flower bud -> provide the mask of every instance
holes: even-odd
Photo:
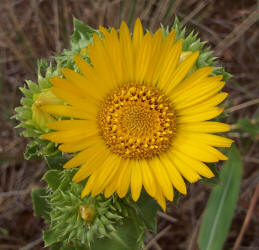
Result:
[[[32,120],[36,123],[39,128],[44,129],[46,128],[46,124],[48,123],[56,120],[55,117],[45,112],[41,109],[43,105],[47,105],[62,104],[62,101],[57,98],[51,91],[51,89],[46,89],[39,93],[40,94],[36,93],[33,96],[33,102],[34,100],[32,107]]]

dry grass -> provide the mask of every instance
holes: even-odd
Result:
[[[140,16],[145,26],[154,31],[162,22],[165,26],[172,24],[175,13],[190,27],[200,31],[201,38],[208,41],[221,62],[234,77],[227,85],[226,90],[230,93],[229,100],[230,107],[227,122],[235,126],[236,122],[244,117],[254,120],[259,115],[258,102],[259,85],[258,81],[259,77],[258,64],[259,35],[258,22],[259,14],[256,1],[248,0],[224,0],[219,1],[205,0],[201,1],[195,0],[169,0],[129,1],[112,0],[108,1],[96,0],[0,0],[0,9],[0,132],[0,249],[6,250],[13,249],[42,249],[41,231],[44,226],[43,221],[33,215],[30,193],[31,188],[44,184],[40,180],[46,168],[43,162],[26,162],[23,158],[23,152],[25,148],[25,140],[19,137],[13,128],[14,122],[8,119],[14,112],[14,107],[18,105],[21,96],[17,88],[24,84],[24,79],[31,79],[36,80],[36,59],[41,58],[50,58],[54,52],[61,52],[63,48],[68,47],[69,36],[72,32],[72,17],[74,16],[94,27],[101,25],[109,25],[117,27],[123,18],[131,25],[136,17]],[[197,183],[191,187],[190,191],[186,198],[182,199],[178,207],[173,206],[168,210],[169,216],[159,215],[158,235],[148,235],[149,239],[153,238],[145,249],[170,250],[186,249],[190,250],[197,249],[196,240],[201,216],[207,200],[210,188],[205,183]],[[258,138],[253,141],[238,132],[231,132],[230,135],[235,139],[244,160],[244,172],[241,191],[234,219],[225,249],[232,248],[238,236],[243,236],[243,240],[237,243],[240,249],[259,250],[259,208],[257,204],[249,216],[249,226],[245,221],[245,227],[241,230],[247,212],[255,189],[259,179],[259,156]]]

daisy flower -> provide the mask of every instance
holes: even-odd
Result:
[[[82,193],[82,198],[89,194],[95,196],[103,192],[107,198],[116,192],[122,199],[130,189],[133,200],[137,201],[143,187],[151,197],[157,200],[161,207],[165,210],[166,206],[166,199],[172,201],[174,197],[174,188],[183,194],[187,193],[185,180],[192,183],[197,181],[203,177],[208,178],[213,177],[213,172],[205,164],[228,159],[216,147],[229,147],[233,141],[212,133],[229,131],[229,125],[210,120],[223,113],[223,108],[217,106],[227,97],[227,93],[219,91],[225,86],[221,75],[215,76],[210,76],[213,68],[208,66],[194,71],[194,66],[199,56],[199,51],[194,52],[182,53],[182,40],[175,41],[175,30],[172,30],[165,39],[160,28],[154,33],[144,32],[140,20],[137,18],[132,36],[125,22],[120,25],[119,35],[113,27],[110,31],[100,26],[101,38],[97,33],[93,34],[93,43],[87,47],[91,64],[76,54],[74,59],[81,74],[67,68],[62,69],[64,78],[54,77],[50,80],[53,85],[52,92],[58,98],[64,101],[66,105],[45,105],[41,109],[52,115],[65,117],[69,119],[47,123],[48,128],[56,131],[44,135],[42,138],[61,144],[58,149],[65,153],[78,153],[64,165],[66,169],[80,167],[73,179],[76,183],[88,178]]]

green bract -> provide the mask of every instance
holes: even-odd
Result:
[[[59,170],[50,170],[45,174],[44,179],[48,184],[47,194],[45,197],[46,201],[49,206],[50,222],[50,229],[44,232],[44,237],[45,245],[48,246],[59,242],[66,246],[82,246],[86,245],[90,247],[93,243],[95,241],[104,237],[111,238],[111,233],[117,234],[117,228],[123,224],[125,218],[132,217],[136,217],[136,213],[132,202],[129,198],[119,199],[116,195],[107,199],[102,195],[100,195],[95,198],[88,196],[82,199],[80,195],[84,186],[83,183],[76,184],[72,181],[72,177],[76,172],[72,170],[57,171]]]

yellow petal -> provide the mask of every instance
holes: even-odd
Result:
[[[195,145],[193,145],[189,143],[187,145],[186,141],[180,142],[180,143],[175,141],[173,147],[177,150],[195,159],[206,162],[218,162],[219,160],[217,156],[216,156],[214,152],[211,152],[211,147],[207,146],[209,145],[199,143],[195,143]]]
[[[99,175],[93,187],[92,191],[92,195],[93,197],[97,195],[103,191],[111,181],[116,181],[113,179],[116,174],[117,171],[119,171],[119,167],[121,158],[118,156],[114,154],[112,154],[107,158],[103,164],[103,166],[99,171]]]
[[[175,75],[179,70],[179,68],[177,68],[178,70],[175,71],[175,69],[179,61],[180,56],[182,51],[182,40],[179,40],[179,41],[175,43],[169,52],[164,62],[163,69],[161,72],[158,82],[158,86],[162,89],[164,89],[169,84],[171,85],[175,83],[172,80]]]
[[[178,124],[185,123],[189,123],[205,121],[212,119],[220,115],[224,110],[224,108],[216,107],[214,107],[209,110],[198,114],[191,115],[187,115],[179,117],[177,117],[177,122]]]
[[[173,29],[165,39],[162,44],[160,53],[158,58],[157,59],[158,61],[157,66],[154,70],[153,74],[152,75],[151,81],[154,85],[157,82],[160,76],[163,71],[163,69],[165,66],[165,59],[168,55],[171,49],[174,44],[175,34],[176,33]]]
[[[88,120],[59,120],[61,121],[56,121],[48,123],[47,126],[49,128],[55,130],[69,130],[77,128],[78,129],[85,129],[90,128],[92,129],[95,125],[95,127],[98,125],[93,122]]]
[[[91,120],[93,117],[93,116],[80,109],[76,107],[71,106],[59,105],[45,105],[41,107],[42,111],[55,115],[65,117],[83,119],[87,119]]]
[[[210,134],[198,133],[183,132],[188,139],[199,142],[207,144],[211,146],[220,147],[230,147],[233,142],[233,140],[223,137],[215,135]]]
[[[192,140],[187,137],[184,137],[183,135],[178,137],[178,139],[174,141],[174,147],[181,152],[186,154],[198,160],[206,162],[217,162],[220,160],[227,160],[227,157],[221,153],[221,152],[214,148],[204,143]]]
[[[155,71],[156,72],[158,67],[162,66],[160,65],[158,65],[161,54],[162,38],[162,30],[160,29],[158,29],[155,33],[153,37],[152,36],[150,58],[149,63],[147,68],[146,73],[144,77],[144,82],[147,84],[151,84],[155,85],[156,82],[153,81],[153,76]]]
[[[66,103],[79,108],[87,113],[91,114],[94,116],[96,116],[97,110],[97,105],[95,102],[91,102],[91,99],[85,98],[84,99],[65,90],[64,89],[52,88],[51,90],[55,96],[56,96],[60,99],[66,102]]]
[[[95,146],[95,151],[94,153],[92,149],[88,150],[88,153],[92,152],[91,156],[89,153],[87,159],[84,160],[83,164],[74,176],[73,179],[76,183],[80,182],[88,177],[103,167],[103,162],[105,162],[108,157],[109,153],[110,152],[103,150],[105,151],[99,150],[97,152],[97,148]]]
[[[103,43],[107,53],[110,59],[110,64],[113,65],[114,65],[113,68],[116,80],[116,83],[119,84],[123,81],[122,62],[122,57],[120,49],[120,45],[118,37],[117,32],[113,27],[110,32],[111,33],[106,32],[105,35],[105,36],[103,39]]]
[[[117,192],[120,198],[122,198],[127,194],[129,187],[131,178],[132,168],[133,170],[132,165],[130,162],[130,160],[122,160],[123,164],[122,164],[120,172],[120,176],[118,177]]]
[[[78,87],[79,85],[81,89],[83,89],[88,93],[96,98],[100,100],[109,92],[110,88],[109,86],[105,85],[105,83],[98,78],[98,74],[96,73],[94,68],[86,61],[78,55],[74,55],[74,59],[80,71],[84,74],[84,78],[83,79],[81,78],[82,81],[81,84],[79,82],[75,83]],[[65,71],[66,76],[70,77],[69,72],[70,71],[67,72]],[[78,75],[74,75],[71,77],[76,77],[77,81],[81,79],[78,79]]]
[[[165,198],[160,190],[160,194],[159,194],[154,198],[156,199],[158,203],[161,207],[163,210],[164,211],[166,211],[166,203]]]
[[[149,163],[151,169],[155,178],[156,178],[157,182],[161,188],[163,193],[168,200],[172,201],[173,199],[173,194],[172,185],[169,179],[168,174],[165,169],[160,160],[156,157],[154,157]]]
[[[176,154],[170,154],[169,156],[172,161],[173,161],[174,165],[178,170],[181,174],[188,182],[193,183],[197,181],[202,178],[197,174],[197,172],[193,170],[194,169],[188,167],[187,165],[177,158]]]
[[[93,130],[92,132],[90,129],[88,136],[86,137],[82,137],[78,140],[75,141],[75,140],[70,141],[63,144],[58,147],[59,150],[66,153],[73,153],[84,150],[85,149],[91,145],[97,142],[100,142],[100,139],[98,135],[98,131],[97,130],[95,134]]]
[[[141,190],[142,186],[142,175],[140,166],[138,162],[136,160],[134,168],[132,169],[131,180],[131,194],[134,201],[137,201],[140,195]]]
[[[156,184],[153,173],[152,172],[146,160],[142,160],[139,162],[142,173],[143,183],[143,185],[148,194],[152,197],[155,197],[156,193],[156,188],[157,190]]]
[[[93,65],[98,77],[102,82],[102,85],[107,86],[110,88],[116,87],[116,75],[114,65],[111,64],[109,55],[102,41],[99,36],[95,33],[93,35],[93,46],[89,46],[89,54],[91,62]]]
[[[210,121],[206,121],[204,122],[198,122],[190,123],[178,124],[177,128],[182,131],[187,131],[205,133],[213,133],[222,132],[226,132],[230,130],[230,126],[227,124],[222,123],[218,122]]]
[[[228,94],[224,92],[218,94],[213,97],[212,97],[207,100],[193,106],[179,110],[177,110],[178,114],[182,116],[183,115],[189,115],[196,114],[207,111],[208,110],[212,107],[213,107],[219,104],[223,101],[224,101]]]
[[[70,93],[72,93],[81,97],[83,96],[82,93],[82,91],[70,82],[68,80],[55,76],[51,78],[50,81],[54,87],[63,89]]]
[[[128,79],[124,82],[131,82],[135,80],[134,77],[134,69],[133,56],[133,52],[132,43],[129,30],[127,25],[124,21],[121,23],[120,30],[120,41],[122,60],[122,67],[124,78],[124,79]]]
[[[65,164],[63,167],[66,168],[73,168],[81,165],[87,163],[87,160],[91,158],[92,155],[95,155],[96,152],[99,152],[104,154],[104,157],[106,157],[106,152],[110,152],[107,149],[106,151],[106,147],[103,143],[99,143],[97,144],[92,146],[82,151],[75,156],[67,162]]]
[[[181,175],[172,161],[167,154],[164,154],[160,156],[160,159],[165,168],[167,172],[171,182],[173,185],[180,193],[185,194],[187,193],[187,191],[185,183]]]
[[[136,54],[135,76],[135,82],[138,83],[142,83],[144,79],[144,77],[147,71],[150,60],[153,60],[153,58],[151,58],[151,54],[152,44],[151,45],[152,37],[151,35],[148,31],[144,37],[143,42],[138,49],[137,53]]]
[[[189,90],[191,90],[194,86],[198,86],[201,81],[209,75],[212,71],[213,67],[212,67],[206,66],[208,67],[203,67],[199,69],[194,72],[180,83],[174,90],[171,94],[172,98],[173,99]]]
[[[203,79],[197,86],[194,86],[180,93],[176,96],[174,94],[170,93],[170,98],[174,104],[176,108],[176,109],[180,109],[192,106],[210,98],[216,94],[224,87],[225,83],[226,82],[220,82],[221,77],[223,76],[214,76],[216,77],[211,77]]]
[[[92,190],[93,185],[95,184],[96,178],[97,178],[99,173],[97,171],[95,172],[91,175],[87,181],[87,182],[83,190],[82,189],[81,198],[83,198],[89,194]]]
[[[195,159],[190,157],[185,154],[178,151],[174,150],[174,154],[179,158],[179,160],[183,162],[183,164],[186,164],[187,166],[195,171],[201,175],[207,178],[215,177],[214,176],[214,175],[210,168],[206,166],[203,162],[196,160]]]
[[[190,71],[197,59],[199,55],[199,51],[196,51],[188,57],[184,61],[180,63],[178,67],[175,69],[174,74],[171,74],[171,76],[169,80],[168,81],[169,85],[167,86],[166,93],[168,93],[172,91],[186,76],[189,71]]]
[[[142,43],[143,39],[143,28],[141,22],[139,18],[137,18],[135,22],[133,33],[133,39],[132,37],[133,42],[133,46],[134,54],[136,54],[140,47]]]
[[[95,131],[89,131],[73,129],[74,130],[71,130],[55,132],[48,133],[43,135],[42,138],[48,140],[58,143],[64,143],[76,141],[93,135],[97,132]]]
[[[78,73],[68,68],[62,68],[62,70],[61,70],[63,74],[68,80],[68,81],[72,83],[78,88],[81,90],[83,95],[87,96],[87,98],[90,98],[97,101],[101,99],[103,97],[98,94],[102,92],[101,91],[97,90],[95,86],[86,78]],[[90,74],[90,71],[89,72]]]

